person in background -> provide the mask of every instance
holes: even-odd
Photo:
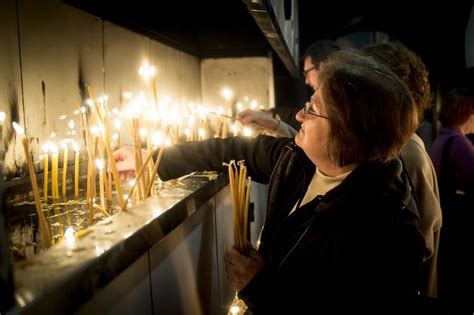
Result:
[[[442,218],[437,178],[433,165],[422,140],[417,134],[413,133],[401,152],[401,157],[412,184],[420,219],[420,231],[424,238],[426,249],[424,260],[420,290],[422,295],[437,298],[437,265],[439,242]],[[420,125],[423,121],[423,114],[431,105],[431,94],[427,68],[419,57],[415,53],[399,42],[381,43],[362,48],[362,51],[385,65],[397,75],[406,85],[410,91],[418,109],[418,120]]]
[[[474,221],[474,146],[466,135],[474,131],[474,91],[464,88],[456,88],[448,93],[445,97],[438,117],[442,125],[430,151],[431,157],[439,180],[441,204],[443,213],[443,225],[440,243],[439,276],[439,296],[455,314],[472,314],[474,310],[474,261],[473,257],[474,241],[474,231],[472,225]]]
[[[173,179],[197,170],[228,171],[221,163],[233,160],[245,160],[249,176],[257,182],[269,184],[266,218],[258,249],[249,246],[249,255],[242,254],[234,246],[227,249],[224,258],[228,280],[252,312],[266,314],[288,312],[300,314],[327,312],[338,313],[343,310],[383,313],[404,311],[407,300],[417,296],[418,279],[425,248],[422,236],[419,232],[414,200],[398,154],[417,127],[417,110],[406,86],[387,68],[360,52],[349,50],[342,50],[331,55],[319,73],[319,84],[312,98],[295,116],[302,126],[295,138],[278,138],[262,135],[255,138],[235,137],[186,143],[165,148],[157,174],[164,180]],[[124,178],[131,178],[134,173],[134,149],[126,145],[114,153],[118,169]]]
[[[303,66],[302,74],[305,79],[305,84],[312,88],[315,91],[318,86],[318,77],[321,64],[334,52],[339,51],[340,47],[332,41],[328,40],[320,40],[310,45],[301,57]],[[244,125],[250,125],[257,129],[263,127],[267,130],[272,130],[279,136],[293,137],[297,134],[297,130],[285,122],[273,117],[271,112],[258,111],[250,109],[247,109],[237,114],[237,119]]]

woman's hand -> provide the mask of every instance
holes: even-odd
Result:
[[[263,259],[253,247],[251,247],[248,256],[242,255],[234,246],[227,248],[224,258],[227,276],[233,288],[238,291],[242,290],[250,281],[261,268],[264,263]]]
[[[136,169],[135,168],[135,151],[132,146],[126,145],[113,152],[113,155],[120,178],[121,181],[127,181],[133,179],[135,176]],[[144,160],[147,156],[147,151],[142,150],[142,156]]]

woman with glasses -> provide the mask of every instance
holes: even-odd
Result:
[[[320,84],[309,103],[296,115],[301,127],[295,139],[260,136],[254,139],[239,137],[193,142],[165,149],[158,172],[163,180],[175,178],[196,170],[224,170],[222,163],[232,160],[245,160],[249,175],[256,181],[270,184],[265,224],[258,249],[249,248],[249,255],[243,255],[234,247],[228,248],[224,257],[229,281],[252,312],[268,314],[272,312],[313,313],[330,309],[333,314],[343,310],[359,310],[383,313],[403,306],[417,294],[418,273],[423,257],[424,244],[418,228],[415,206],[402,165],[397,155],[417,126],[417,113],[409,91],[391,71],[361,53],[353,51],[340,51],[331,56],[320,71]],[[125,176],[133,172],[133,150],[128,146],[115,152],[118,168]]]

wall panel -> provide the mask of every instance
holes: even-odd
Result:
[[[33,153],[37,157],[38,146],[46,142],[53,131],[57,134],[56,142],[66,137],[71,137],[67,133],[67,122],[70,118],[76,121],[76,129],[79,128],[80,115],[74,115],[74,111],[79,109],[83,105],[84,89],[84,83],[91,84],[97,93],[103,91],[102,20],[71,7],[52,0],[37,1],[33,0],[19,0],[19,26],[26,120],[24,124],[28,132],[33,138],[32,145]],[[63,121],[59,118],[63,115],[68,116]]]

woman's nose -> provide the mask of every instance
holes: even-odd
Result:
[[[300,110],[296,113],[295,117],[298,122],[303,122],[305,117],[303,110],[302,108],[301,110]]]

